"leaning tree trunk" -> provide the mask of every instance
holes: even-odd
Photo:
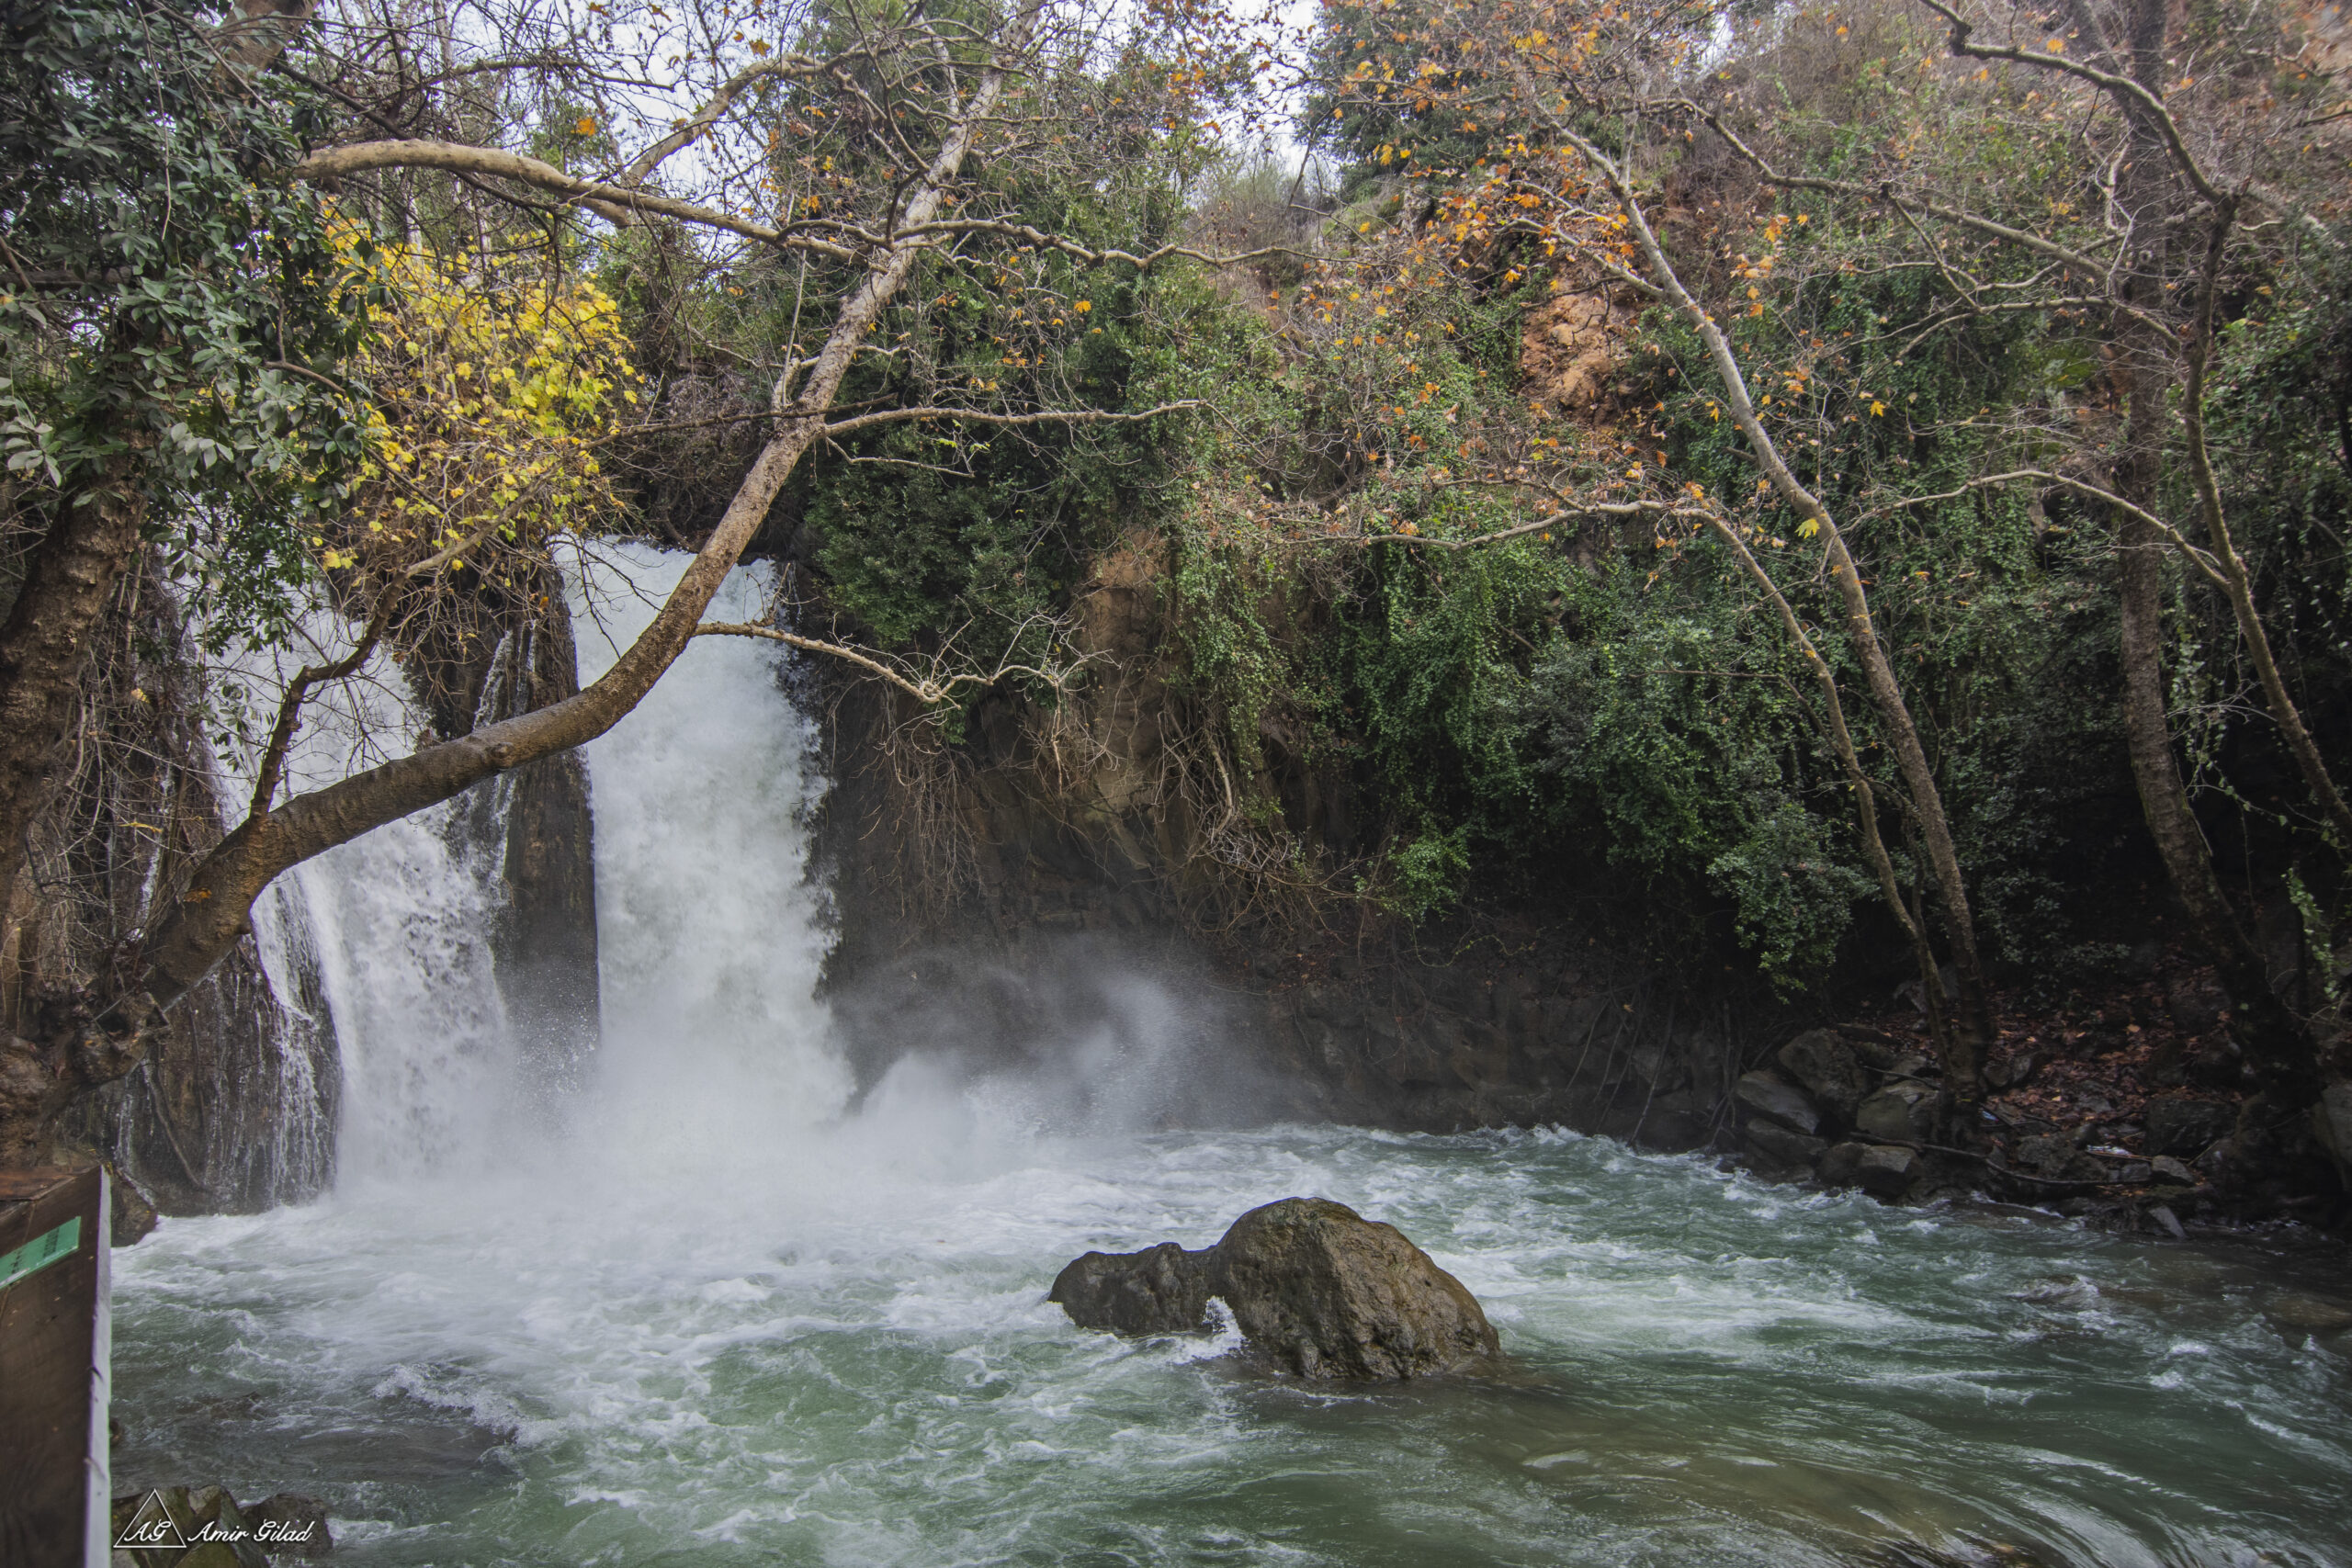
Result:
[[[1957,976],[1960,1005],[1948,1031],[1940,1031],[1950,1130],[1961,1138],[1976,1136],[1986,1058],[1998,1039],[1997,1025],[1975,938],[1973,913],[1939,787],[1902,688],[1875,626],[1867,590],[1839,525],[1824,502],[1801,482],[1761,421],[1736,352],[1720,325],[1679,277],[1622,168],[1573,129],[1555,122],[1553,131],[1577,149],[1609,183],[1647,264],[1657,292],[1702,338],[1723,389],[1725,407],[1773,488],[1785,502],[1815,525],[1826,545],[1825,561],[1845,614],[1849,635],[1919,824]],[[1928,979],[1931,998],[1938,988],[1932,972]]]
[[[2234,1009],[2235,1035],[2262,1087],[2294,1103],[2307,1102],[2317,1091],[2316,1054],[2309,1030],[2278,998],[2258,950],[2227,900],[2185,787],[2170,731],[2162,657],[2164,639],[2163,542],[2149,523],[2126,515],[2119,523],[2118,584],[2123,718],[2131,765],[2151,837],[2199,945],[2211,961]],[[2152,422],[2166,418],[2167,377],[2143,357],[2127,350],[2127,358],[2139,360],[2128,395],[2132,442],[2115,475],[2118,493],[2142,509],[2153,503],[2155,485]]]

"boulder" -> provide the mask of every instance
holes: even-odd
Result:
[[[1869,1081],[1856,1054],[1838,1035],[1826,1030],[1813,1030],[1799,1035],[1781,1047],[1776,1057],[1781,1068],[1820,1105],[1842,1122],[1849,1123],[1857,1108],[1869,1092]]]
[[[194,1525],[187,1537],[201,1551],[209,1553],[226,1550],[222,1563],[233,1562],[240,1568],[266,1568],[266,1560],[254,1539],[254,1531],[225,1488],[215,1485],[190,1490],[187,1505]]]
[[[1238,1218],[1214,1248],[1192,1252],[1169,1244],[1129,1255],[1088,1254],[1064,1269],[1049,1295],[1080,1325],[1136,1334],[1199,1331],[1205,1326],[1208,1297],[1225,1301],[1256,1360],[1302,1378],[1387,1381],[1435,1375],[1493,1357],[1498,1340],[1475,1297],[1393,1226],[1365,1220],[1343,1205],[1325,1200],[1292,1198],[1253,1210]]]
[[[1747,1140],[1750,1148],[1778,1165],[1809,1170],[1822,1158],[1828,1147],[1825,1140],[1798,1134],[1772,1122],[1758,1119],[1749,1122],[1746,1130]]]
[[[1365,1221],[1345,1206],[1324,1200],[1290,1199],[1252,1211],[1238,1219],[1212,1252],[1210,1280],[1214,1293],[1226,1301],[1254,1352],[1303,1377],[1401,1379],[1439,1373],[1497,1353],[1498,1340],[1475,1297],[1393,1226]]]
[[[1850,1184],[1854,1181],[1862,1157],[1872,1146],[1858,1142],[1849,1141],[1831,1145],[1823,1156],[1818,1169],[1818,1177],[1824,1183],[1841,1186]]]
[[[2102,1162],[2080,1151],[2071,1136],[2052,1134],[2028,1137],[2018,1143],[2017,1161],[2024,1170],[2049,1179],[2074,1182],[2098,1182],[2117,1179]]]
[[[2154,1179],[2191,1187],[2199,1186],[2200,1179],[2195,1172],[2177,1159],[2167,1156],[2157,1156],[2149,1162]]]
[[[1919,1173],[1921,1162],[1917,1152],[1907,1148],[1889,1145],[1874,1145],[1866,1149],[1858,1161],[1854,1174],[1856,1183],[1873,1195],[1883,1198],[1894,1198],[1908,1189]]]
[[[2162,1094],[2148,1099],[2145,1118],[2147,1146],[2151,1153],[2192,1157],[2229,1133],[2235,1120],[2233,1108],[2225,1103],[2196,1099],[2182,1094]]]
[[[1131,1254],[1088,1253],[1066,1266],[1056,1280],[1046,1299],[1061,1305],[1077,1325],[1136,1337],[1202,1332],[1209,1329],[1207,1251],[1191,1252],[1173,1243],[1165,1243]]]
[[[145,1190],[110,1164],[107,1167],[110,1201],[109,1245],[116,1248],[133,1245],[156,1230],[160,1216]]]
[[[1933,1132],[1934,1091],[1923,1084],[1906,1081],[1892,1084],[1873,1093],[1860,1103],[1854,1118],[1856,1130],[1869,1137],[1887,1142],[1928,1142]]]
[[[1770,1071],[1759,1070],[1741,1075],[1735,1086],[1735,1096],[1754,1115],[1769,1120],[1801,1134],[1811,1136],[1820,1124],[1819,1114],[1803,1093]]]
[[[2290,1292],[2272,1297],[2263,1309],[2265,1314],[2280,1331],[2298,1335],[2339,1333],[2352,1328],[2352,1303],[2305,1292]]]

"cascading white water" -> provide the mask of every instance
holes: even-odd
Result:
[[[605,1037],[592,1111],[603,1138],[758,1143],[832,1115],[848,1096],[848,1077],[828,1040],[823,1009],[813,999],[826,950],[820,891],[808,884],[807,806],[814,790],[810,728],[778,685],[779,645],[736,638],[701,638],[663,675],[658,693],[587,749],[595,831]],[[599,677],[643,626],[683,571],[685,558],[626,546],[582,577],[574,614],[582,682]],[[762,571],[734,573],[708,615],[730,623],[758,619],[767,583]]]
[[[320,1015],[323,1000],[318,994],[320,957],[307,904],[298,885],[288,881],[266,890],[253,908],[252,935],[258,961],[276,1004],[266,1043],[266,1066],[275,1079],[271,1086],[272,1111],[266,1120],[266,1147],[255,1152],[271,1197],[282,1202],[316,1194],[332,1179],[335,1160],[335,1127],[331,1117],[339,1099],[339,1084],[332,1092],[321,1081],[324,1043],[332,1049],[332,1021]]]
[[[489,978],[481,876],[441,821],[399,823],[320,863],[310,882],[349,1073],[346,1175],[331,1199],[264,1215],[175,1222],[117,1260],[121,1485],[223,1481],[243,1497],[290,1487],[332,1500],[345,1562],[391,1564],[772,1563],[1748,1564],[2344,1565],[2352,1481],[2344,1349],[2278,1328],[2262,1310],[2301,1266],[2248,1250],[2159,1247],[2015,1215],[1890,1211],[1852,1194],[1806,1194],[1562,1133],[1403,1136],[1341,1127],[1145,1132],[1113,1110],[1128,1098],[907,1068],[854,1110],[812,987],[824,944],[820,896],[807,884],[808,727],[778,691],[770,645],[706,638],[591,755],[606,1042],[574,1103],[550,1120],[515,1092]],[[1207,1242],[1243,1208],[1305,1191],[1396,1222],[1488,1303],[1510,1361],[1498,1379],[1369,1391],[1303,1388],[1238,1375],[1200,1342],[1129,1344],[1076,1331],[1041,1295],[1059,1263],[1087,1248]],[[627,550],[587,586],[578,618],[584,676],[640,623],[684,562]],[[1134,1064],[1080,1048],[1050,1071],[1117,1077]],[[718,613],[746,619],[760,584],[741,577]],[[1139,977],[1137,1018],[1170,1010]]]
[[[848,1086],[812,996],[825,949],[816,893],[806,885],[806,724],[777,686],[775,644],[700,640],[663,677],[661,693],[587,749],[595,825],[605,1035],[585,1101],[558,1108],[578,1134],[607,1140],[694,1142],[745,1136],[823,1118],[839,1108]],[[492,957],[503,821],[486,786],[332,850],[293,874],[322,958],[322,987],[343,1049],[345,1089],[339,1168],[345,1181],[391,1181],[510,1168],[518,1147],[547,1132],[539,1086],[525,1080]],[[685,558],[623,545],[584,558],[571,582],[582,682],[599,676],[645,625],[682,572]],[[315,785],[347,766],[360,735],[407,733],[421,721],[395,692],[378,686],[311,723],[288,770],[299,786]],[[731,577],[713,612],[737,620],[755,616],[763,595],[760,572]]]

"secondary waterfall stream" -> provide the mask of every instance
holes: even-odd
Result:
[[[486,885],[446,817],[395,824],[303,872],[345,1069],[342,1178],[327,1199],[257,1215],[175,1221],[117,1259],[117,1488],[220,1480],[243,1496],[292,1488],[330,1500],[345,1560],[367,1564],[1733,1563],[2339,1564],[2352,1562],[2352,1365],[2264,1313],[2314,1265],[2256,1246],[2153,1246],[2022,1214],[1888,1210],[1856,1195],[1812,1195],[1560,1132],[1408,1136],[1329,1126],[1146,1131],[1051,1082],[979,1081],[911,1063],[855,1105],[814,988],[825,946],[821,893],[807,877],[809,728],[780,690],[769,645],[706,638],[588,758],[595,811],[605,1043],[581,1093],[553,1101],[516,1077],[488,965]],[[1487,1303],[1509,1359],[1497,1379],[1368,1391],[1280,1384],[1238,1372],[1210,1342],[1126,1343],[1074,1330],[1041,1296],[1059,1264],[1086,1248],[1207,1243],[1244,1208],[1297,1192],[1329,1196],[1402,1226]],[[684,565],[650,551],[625,553],[588,587],[579,623],[583,680],[602,670]],[[747,619],[761,595],[746,573],[718,614]],[[1137,977],[1138,1034],[1166,1002]],[[1071,1072],[1127,1066],[1079,1051]]]

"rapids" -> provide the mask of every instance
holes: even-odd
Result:
[[[1058,1058],[1129,1090],[1074,1097],[1070,1083],[971,1075],[921,1054],[856,1102],[813,990],[826,945],[824,897],[807,874],[811,733],[781,690],[769,645],[703,640],[615,732],[592,747],[605,1038],[586,1089],[551,1100],[510,1073],[482,938],[490,897],[460,807],[380,830],[302,873],[345,1070],[341,1175],[328,1198],[257,1215],[177,1220],[115,1259],[116,1490],[222,1480],[242,1496],[309,1490],[332,1502],[342,1561],[356,1564],[1760,1564],[1968,1562],[2098,1565],[2352,1564],[2352,1359],[2266,1319],[2265,1304],[2340,1264],[2255,1244],[2152,1246],[2028,1214],[1889,1210],[1855,1195],[1812,1195],[1560,1132],[1410,1136],[1330,1126],[1158,1131],[1150,1087],[1194,1072],[1182,989],[1136,976],[1122,1032]],[[1085,1248],[1210,1243],[1242,1209],[1290,1194],[1329,1195],[1399,1225],[1481,1296],[1502,1336],[1507,1362],[1493,1378],[1369,1391],[1301,1387],[1238,1373],[1213,1340],[1126,1343],[1074,1330],[1041,1296],[1059,1264]],[[683,565],[643,550],[587,573],[579,610],[583,679],[600,671]],[[755,614],[762,583],[741,574],[718,615]]]

